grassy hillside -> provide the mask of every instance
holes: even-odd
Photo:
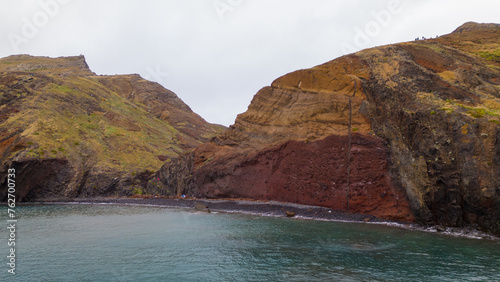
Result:
[[[41,164],[45,160],[57,159],[66,161],[74,174],[64,176],[68,189],[60,195],[76,195],[85,190],[87,180],[82,178],[84,174],[108,174],[114,178],[127,177],[131,179],[139,175],[157,170],[166,161],[214,136],[222,127],[209,124],[194,113],[172,92],[165,89],[158,84],[144,80],[137,75],[127,76],[97,76],[88,69],[83,57],[59,58],[55,59],[24,56],[15,56],[0,60],[0,160],[3,167],[26,163],[34,160]],[[127,92],[113,82],[131,84],[134,91],[134,98],[127,97]],[[180,132],[187,127],[191,128],[188,133]],[[170,119],[176,119],[177,124],[170,124]],[[148,105],[143,102],[148,94]],[[38,185],[36,189],[46,189]],[[170,118],[162,118],[162,114]]]

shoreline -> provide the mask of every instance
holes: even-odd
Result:
[[[305,220],[309,220],[377,224],[401,228],[409,230],[420,231],[459,237],[464,237],[476,239],[484,239],[499,240],[500,238],[492,234],[487,233],[468,227],[460,227],[424,226],[416,223],[412,223],[394,220],[381,219],[372,215],[358,214],[353,214],[324,207],[272,201],[263,201],[247,199],[209,199],[187,198],[147,197],[99,197],[95,198],[51,199],[27,203],[22,203],[23,205],[38,204],[85,204],[94,205],[98,204],[131,205],[173,208],[179,208],[203,212],[214,212],[249,214],[262,216],[283,217]]]
[[[263,201],[247,199],[221,199],[175,198],[159,197],[155,198],[151,197],[99,197],[95,198],[52,199],[22,204],[69,204],[73,203],[88,204],[113,204],[153,206],[175,208],[184,208],[202,211],[233,212],[250,213],[255,214],[268,215],[278,217],[287,217],[286,212],[293,212],[296,218],[309,218],[319,220],[330,220],[356,222],[384,222],[405,223],[398,221],[392,221],[378,218],[372,215],[357,214],[353,214],[324,207],[272,201]]]

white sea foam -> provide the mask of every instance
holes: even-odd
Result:
[[[355,220],[316,217],[297,215],[292,218],[294,219],[332,222],[355,223],[382,225],[416,231],[419,231],[444,235],[474,239],[481,239],[500,240],[500,238],[484,232],[467,228],[440,227],[446,229],[443,231],[438,231],[438,226],[426,226],[410,223],[405,223],[386,221],[369,221],[367,222]],[[154,207],[171,208],[185,210],[190,210],[193,208],[187,207],[183,207],[172,205],[156,204],[134,203],[93,202],[36,202],[32,204],[55,205],[113,205],[136,206]],[[283,215],[274,213],[252,212],[254,211],[236,210],[210,209],[214,214],[218,213],[243,214],[268,217],[286,217]],[[283,206],[288,206],[301,209],[318,208],[322,207],[311,206],[296,204],[284,204],[280,202],[269,202],[265,203],[249,201],[237,201],[237,205],[266,205],[273,204]],[[220,203],[220,201],[213,200],[215,202]],[[212,202],[211,200],[207,200],[205,201]]]

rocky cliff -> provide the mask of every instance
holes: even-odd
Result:
[[[429,40],[422,40],[378,47],[351,54],[312,68],[293,72],[276,79],[270,86],[262,88],[254,97],[246,112],[238,116],[234,125],[222,134],[188,153],[168,161],[148,185],[147,192],[171,195],[186,194],[199,197],[240,197],[320,205],[342,210],[376,215],[385,218],[451,226],[477,225],[484,230],[500,234],[500,30],[499,24],[466,23],[450,34]]]
[[[172,92],[155,83],[143,79],[138,75],[97,76],[90,70],[83,57],[51,58],[22,55],[0,59],[0,198],[6,198],[6,172],[8,168],[16,169],[18,200],[23,201],[67,197],[83,197],[109,195],[129,195],[142,193],[142,189],[164,162],[207,141],[221,131],[224,127],[209,124],[195,113]]]

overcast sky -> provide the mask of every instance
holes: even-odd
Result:
[[[370,47],[413,40],[417,37],[432,37],[449,33],[466,21],[500,23],[500,0],[453,0],[392,0],[349,1],[325,0],[34,0],[0,0],[0,58],[15,54],[27,54],[51,57],[85,55],[88,64],[95,73],[108,75],[137,73],[145,78],[156,81],[173,91],[197,113],[210,122],[228,125],[233,124],[237,114],[245,111],[255,93],[278,77],[295,70],[312,67],[334,59],[345,54]]]

